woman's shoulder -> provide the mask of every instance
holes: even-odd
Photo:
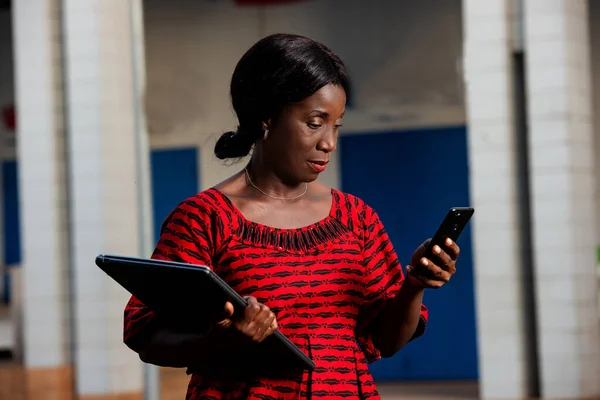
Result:
[[[229,208],[227,204],[226,199],[217,189],[210,188],[187,198],[179,202],[165,219],[162,224],[161,233],[177,231],[194,239],[204,243],[208,242],[215,248],[219,248],[222,244],[230,235],[231,230],[235,226],[236,220],[231,215],[227,215]],[[174,240],[183,240],[178,235]]]
[[[358,213],[373,212],[373,210],[363,199],[356,195],[350,193],[335,189],[331,189],[336,203],[348,213]]]
[[[227,198],[222,195],[220,191],[213,187],[202,191],[181,201],[176,208],[175,211],[179,210],[187,213],[196,214],[199,216],[209,217],[224,214],[231,212],[231,206]]]
[[[363,199],[356,195],[335,189],[332,189],[332,193],[334,198],[334,208],[333,212],[337,219],[357,233],[362,234],[363,229],[367,229],[377,215],[373,208],[366,203]]]

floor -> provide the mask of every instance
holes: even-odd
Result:
[[[70,393],[71,383],[70,374],[68,370],[40,371],[31,372],[10,364],[0,365],[0,400],[143,400],[143,396],[139,395],[104,396],[75,399]],[[477,398],[477,385],[472,383],[436,383],[432,384],[379,384],[382,400],[392,400],[396,399],[409,400],[468,400]],[[161,400],[184,400],[186,388],[189,377],[181,370],[163,369],[161,375]]]

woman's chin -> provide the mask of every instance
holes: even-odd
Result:
[[[320,174],[318,173],[314,173],[314,172],[309,175],[306,176],[302,181],[306,183],[310,183],[315,182],[318,178]]]

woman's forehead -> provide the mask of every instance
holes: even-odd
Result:
[[[327,116],[332,116],[337,118],[343,114],[345,110],[346,96],[344,89],[340,86],[330,84],[323,87],[313,94],[300,102],[294,104],[294,108],[311,115],[324,117]]]

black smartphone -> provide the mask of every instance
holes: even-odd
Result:
[[[455,242],[458,240],[462,232],[474,213],[474,208],[468,207],[453,207],[448,212],[432,239],[426,251],[425,255],[428,259],[432,254],[432,249],[435,244],[443,248],[443,243],[446,238],[449,238]]]

